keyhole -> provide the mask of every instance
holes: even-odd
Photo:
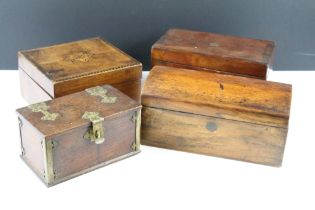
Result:
[[[217,130],[217,126],[216,123],[212,122],[208,122],[206,126],[207,129],[212,132]]]
[[[97,129],[95,132],[95,136],[96,138],[100,138],[100,133]]]

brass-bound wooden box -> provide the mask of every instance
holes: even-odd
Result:
[[[109,84],[118,89],[135,100],[139,101],[140,99],[142,64],[115,47],[101,38],[93,38],[89,39],[25,51],[18,52],[18,63],[20,75],[20,79],[22,96],[26,99],[28,103],[35,103],[77,92],[93,86]]]
[[[168,67],[155,66],[151,71],[144,85],[142,96],[142,133],[141,144],[196,153],[223,157],[280,167],[282,162],[288,128],[291,97],[291,85],[284,84],[243,77]]]
[[[178,29],[171,29],[152,46],[151,55],[152,65],[164,65],[168,66],[207,71],[237,75],[262,79],[266,79],[268,68],[272,70],[275,44],[271,41],[261,40],[245,38],[209,33]]]
[[[98,86],[79,92],[44,102],[37,103],[17,110],[20,126],[22,158],[39,177],[49,186],[53,185],[79,175],[135,154],[139,153],[140,135],[140,113],[141,105],[116,89],[108,85],[104,86]]]

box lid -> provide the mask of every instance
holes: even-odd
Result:
[[[57,97],[79,91],[92,86],[107,84],[114,84],[130,80],[135,80],[141,78],[142,64],[104,40],[99,37],[94,38],[46,47],[18,52],[19,62],[19,67],[24,71],[52,97]]]
[[[127,112],[141,108],[141,105],[118,90],[109,85],[104,86],[98,86],[87,89],[86,90],[47,101],[31,105],[18,109],[17,110],[18,115],[29,122],[40,132],[47,137],[58,134],[60,134],[71,129],[86,125],[87,126],[92,122],[87,115],[93,114],[94,119],[99,118],[109,119],[113,117],[117,117]]]
[[[197,67],[227,72],[261,78],[265,78],[268,64],[270,64],[273,58],[274,43],[271,41],[252,39],[204,32],[200,32],[180,29],[169,29],[152,47],[152,60],[158,60],[162,62],[167,62],[184,65],[188,67]]]
[[[144,85],[142,93],[142,104],[143,106],[177,111],[240,121],[287,128],[289,116],[291,99],[291,85],[243,77],[206,72],[160,66],[155,66],[151,71]]]

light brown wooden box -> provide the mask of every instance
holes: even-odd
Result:
[[[108,85],[94,87],[83,91],[57,98],[52,100],[31,105],[17,110],[20,127],[22,158],[27,164],[47,186],[51,186],[74,177],[122,159],[138,153],[140,144],[140,139],[141,105],[116,89]]]
[[[236,75],[257,78],[266,80],[267,75],[267,71],[272,69],[272,63],[273,65],[275,44],[271,41],[246,38],[226,35],[195,31],[180,29],[170,29],[152,46],[151,55],[152,66],[156,65],[160,65],[190,69],[220,73]]]
[[[176,68],[161,66],[155,66],[151,71],[144,85],[142,93],[142,136],[141,143],[147,145],[196,153],[240,160],[275,166],[280,166],[282,162],[288,128],[291,99],[291,85],[284,84],[243,77]]]
[[[61,44],[47,47],[18,52],[18,63],[19,67],[22,96],[26,99],[28,103],[35,103],[54,98],[81,91],[87,88],[99,85],[110,84],[135,100],[139,101],[140,99],[142,64],[101,38],[98,37],[89,39]]]

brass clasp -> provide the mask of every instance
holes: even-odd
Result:
[[[81,117],[84,119],[90,120],[92,124],[92,126],[84,135],[84,139],[89,140],[92,142],[95,142],[96,144],[100,144],[104,142],[105,140],[104,134],[103,125],[104,118],[100,117],[98,112],[85,112],[83,116]]]

